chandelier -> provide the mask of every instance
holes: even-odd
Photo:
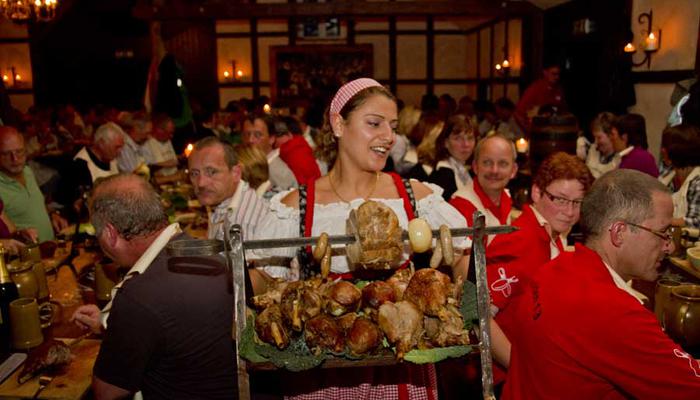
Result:
[[[0,11],[4,17],[18,23],[28,22],[29,20],[44,21],[49,21],[55,17],[57,5],[57,0],[0,0]]]

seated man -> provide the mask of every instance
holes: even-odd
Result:
[[[267,207],[263,200],[257,196],[256,191],[241,179],[242,173],[236,152],[230,144],[213,136],[202,139],[195,144],[194,149],[188,158],[189,175],[197,197],[202,205],[215,208],[209,217],[208,238],[223,240],[225,221],[228,220],[231,225],[236,224],[241,225],[244,238],[254,236],[257,225],[267,211]]]
[[[182,399],[202,398],[227,399],[236,398],[235,356],[231,337],[233,298],[226,273],[212,274],[194,274],[176,270],[169,265],[176,260],[164,250],[168,243],[184,238],[177,223],[170,225],[157,195],[149,184],[140,177],[125,174],[108,177],[96,187],[90,202],[90,215],[101,247],[118,265],[131,268],[126,277],[113,292],[113,300],[106,307],[103,316],[95,305],[81,306],[72,316],[82,326],[99,331],[102,325],[107,327],[93,371],[93,391],[97,399],[125,398],[140,390],[145,398]],[[220,263],[223,271],[223,260],[212,257],[205,261],[202,256],[202,267]],[[190,260],[191,265],[198,262]]]
[[[459,210],[466,218],[469,226],[473,225],[473,213],[477,209],[486,215],[486,226],[503,225],[510,223],[511,197],[505,189],[508,183],[517,173],[517,166],[516,159],[517,155],[514,143],[499,134],[494,134],[479,141],[475,148],[472,168],[476,176],[465,188],[457,191],[449,203]],[[489,235],[489,243],[495,235]]]
[[[177,155],[173,147],[172,140],[175,131],[175,127],[171,118],[164,114],[158,114],[153,116],[151,136],[142,144],[143,155],[147,164],[155,171],[154,176],[161,177],[171,176],[177,173],[178,162]]]
[[[124,146],[121,150],[117,159],[118,168],[120,172],[126,172],[130,173],[135,171],[141,164],[147,164],[144,157],[144,151],[142,146],[148,139],[151,128],[151,122],[147,120],[144,116],[133,113],[123,113],[120,117],[119,123],[125,132],[124,139]]]
[[[275,124],[274,119],[270,116],[261,114],[249,116],[243,123],[242,142],[245,144],[257,146],[266,153],[269,167],[270,183],[279,190],[284,190],[299,186],[292,170],[289,167],[280,157],[280,150],[274,148],[275,137],[270,135],[275,134]]]
[[[23,136],[14,127],[4,126],[0,128],[0,198],[4,203],[5,213],[20,230],[34,228],[38,231],[38,237],[39,241],[53,240],[54,236],[54,229],[59,230],[65,227],[68,223],[56,212],[48,213],[43,195],[38,186],[32,170],[26,164],[26,150]]]
[[[76,214],[81,214],[83,196],[90,190],[97,179],[107,177],[118,173],[117,158],[124,144],[124,132],[119,126],[112,122],[108,122],[98,127],[95,132],[93,143],[89,146],[83,147],[75,156],[68,168],[62,175],[61,189],[57,194],[57,201],[65,207],[68,216],[72,217]]]
[[[513,324],[523,334],[511,335],[512,349],[509,369],[502,399],[605,399],[618,398],[663,399],[696,399],[700,394],[700,364],[666,336],[654,315],[632,293],[624,282],[633,278],[654,282],[658,275],[657,269],[664,255],[674,251],[669,230],[673,213],[673,203],[667,188],[652,176],[622,168],[603,175],[592,186],[581,207],[581,225],[585,238],[585,245],[577,245],[575,252],[565,253],[539,268],[529,285],[523,287],[523,293],[512,300]]]

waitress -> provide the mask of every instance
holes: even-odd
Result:
[[[403,229],[407,228],[409,219],[420,216],[434,228],[444,224],[453,227],[465,227],[466,222],[463,216],[441,198],[442,190],[435,185],[403,180],[396,174],[382,172],[395,140],[398,121],[396,100],[393,95],[377,82],[367,78],[360,78],[342,86],[331,102],[317,148],[317,155],[332,167],[328,174],[300,188],[280,193],[270,200],[271,213],[262,222],[256,234],[259,238],[274,238],[308,236],[319,236],[323,231],[331,235],[344,234],[346,222],[350,211],[370,199],[384,204],[395,212]],[[336,398],[387,398],[397,399],[420,398],[437,398],[435,369],[432,365],[421,366],[405,363],[394,367],[323,370],[314,370],[307,379],[295,375],[295,388],[285,388],[287,394],[297,398],[329,399]],[[292,280],[307,275],[309,266],[300,264],[294,249],[271,249],[260,256],[281,256],[294,259],[290,266],[274,267],[262,267],[263,273]],[[352,272],[342,244],[333,248],[331,272],[347,278]],[[467,245],[466,239],[455,240],[454,247],[464,249]],[[403,259],[407,260],[410,254],[405,246]],[[467,262],[463,256],[461,263]]]

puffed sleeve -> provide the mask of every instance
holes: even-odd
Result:
[[[417,201],[416,207],[419,216],[423,218],[435,229],[444,224],[452,228],[463,228],[468,226],[467,221],[461,213],[442,198],[443,189],[434,184],[424,182],[422,183],[432,189],[432,193]],[[468,237],[453,238],[453,243],[456,248],[464,249],[471,247],[471,241]]]
[[[255,232],[253,239],[273,239],[299,237],[299,225],[300,213],[298,209],[292,208],[282,203],[281,200],[293,190],[286,190],[275,195],[270,199],[269,208],[269,212],[262,218],[258,227]],[[284,248],[257,249],[245,254],[249,261],[254,261],[257,266],[272,276],[287,279],[291,277],[290,265],[292,260],[295,256],[298,248],[294,247],[288,247]]]

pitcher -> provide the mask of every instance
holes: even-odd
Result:
[[[667,314],[668,307],[671,302],[672,289],[681,285],[681,283],[674,280],[663,278],[658,281],[656,285],[654,301],[654,313],[665,331],[666,329],[665,315]]]
[[[667,333],[688,352],[695,353],[700,349],[700,285],[680,285],[672,289],[672,300],[666,315]]]

